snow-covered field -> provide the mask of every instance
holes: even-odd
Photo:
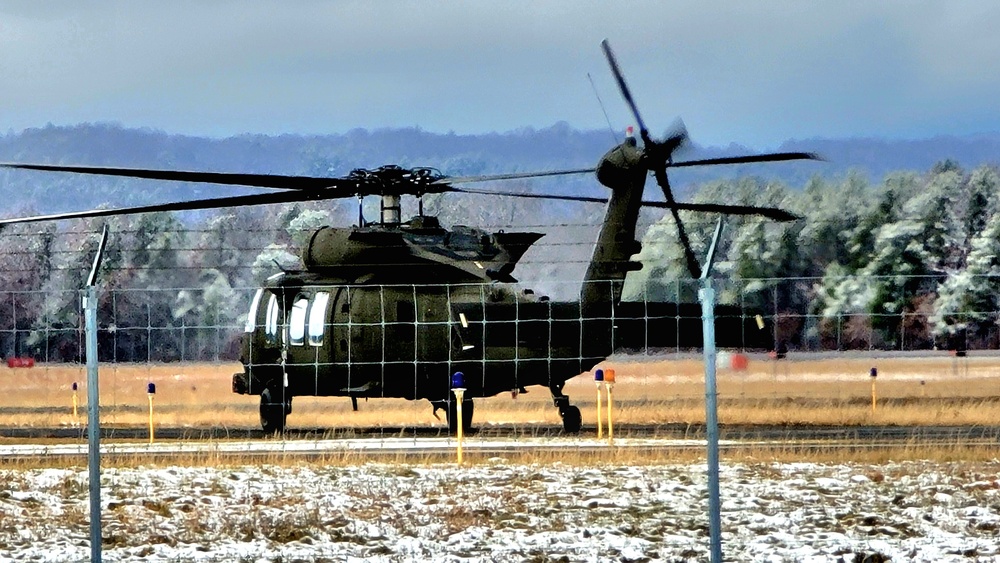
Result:
[[[516,465],[497,459],[460,468],[453,465],[265,466],[105,469],[103,479],[104,561],[608,561],[708,561],[705,473],[703,465],[619,466],[586,467],[566,464]],[[1000,561],[1000,463],[949,463],[911,462],[871,466],[846,464],[774,463],[723,465],[723,553],[729,561],[861,561],[863,555],[881,554],[895,561]],[[89,557],[86,469],[0,470],[0,561],[86,561]]]

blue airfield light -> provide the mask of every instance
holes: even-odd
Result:
[[[604,370],[602,369],[597,369],[594,373],[594,379],[596,382],[600,382],[604,381]]]
[[[151,395],[155,394],[156,390],[155,384],[153,382],[149,382],[147,385],[147,393]]]
[[[76,392],[78,390],[78,386],[77,382],[73,382],[72,385],[72,391]]]
[[[451,378],[451,385],[452,389],[465,388],[464,379],[464,373],[459,371],[454,373]]]

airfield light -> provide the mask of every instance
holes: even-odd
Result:
[[[72,402],[73,424],[75,425],[77,424],[78,410],[78,386],[77,382],[73,382],[71,387],[72,389]]]
[[[451,382],[452,390],[455,395],[456,402],[455,417],[457,432],[457,462],[460,466],[463,462],[463,435],[464,431],[463,416],[463,411],[464,393],[466,390],[464,387],[464,373],[459,371],[454,373],[451,378]]]
[[[601,368],[594,371],[594,376],[597,392],[597,438],[599,439],[603,438],[602,407],[602,399],[601,390],[604,384],[604,372]]]
[[[151,445],[154,441],[154,430],[153,407],[153,396],[155,395],[156,389],[154,382],[148,382],[147,387],[147,391],[149,410],[149,442]]]
[[[877,368],[873,366],[870,370],[871,388],[871,396],[872,400],[871,407],[873,416],[876,411],[876,406],[877,402],[876,395],[876,388]]]
[[[604,380],[607,391],[608,407],[607,405],[608,435],[609,445],[613,445],[613,392],[612,392],[615,381],[615,370],[610,368],[605,370],[604,371]]]

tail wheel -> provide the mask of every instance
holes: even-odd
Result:
[[[474,410],[474,403],[472,399],[465,399],[462,403],[462,423],[463,433],[467,433],[471,430]],[[453,399],[448,402],[448,419],[449,433],[453,435],[457,434],[458,427],[457,424],[457,410],[458,402]]]
[[[582,421],[581,412],[577,406],[570,405],[565,408],[562,415],[564,430],[567,433],[571,433],[575,434],[580,432]]]
[[[287,415],[290,410],[290,400],[286,402],[282,398],[283,393],[283,389],[275,389],[269,386],[264,389],[261,394],[260,411],[260,420],[261,426],[265,433],[278,433],[283,431],[286,423]]]

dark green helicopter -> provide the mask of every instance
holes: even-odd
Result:
[[[601,362],[618,349],[674,345],[701,347],[700,310],[693,304],[621,302],[621,289],[627,273],[642,266],[629,259],[641,249],[635,238],[640,207],[647,205],[671,210],[690,274],[697,278],[701,269],[678,213],[683,210],[740,215],[759,215],[781,222],[797,217],[777,208],[675,202],[669,185],[666,168],[777,161],[817,158],[809,153],[778,153],[674,162],[671,155],[688,138],[682,129],[663,140],[654,140],[643,122],[607,41],[601,43],[618,85],[637,122],[641,144],[631,137],[605,154],[595,168],[491,176],[449,177],[429,168],[402,169],[396,165],[357,171],[337,178],[7,163],[2,167],[271,188],[276,192],[117,209],[105,209],[3,220],[1,224],[164,211],[177,211],[372,196],[381,197],[380,221],[351,228],[324,227],[312,232],[302,251],[304,269],[273,275],[255,294],[250,304],[240,359],[244,370],[233,375],[233,392],[260,396],[260,423],[266,432],[283,430],[295,396],[344,396],[353,399],[385,397],[429,400],[435,409],[446,409],[450,431],[471,426],[475,399],[540,384],[549,388],[567,433],[581,430],[581,414],[562,391],[566,382]],[[453,192],[606,203],[606,212],[578,301],[558,303],[515,286],[512,273],[520,258],[542,234],[529,232],[490,232],[470,227],[444,228],[420,206],[417,216],[402,221],[401,197]],[[599,182],[611,191],[608,198],[538,194],[521,194],[457,187],[461,184],[595,172]],[[758,331],[752,315],[720,308],[717,332],[720,345],[770,349],[769,331]],[[456,371],[464,374],[465,400],[460,422],[450,386]],[[651,171],[666,201],[643,201],[644,182]]]

